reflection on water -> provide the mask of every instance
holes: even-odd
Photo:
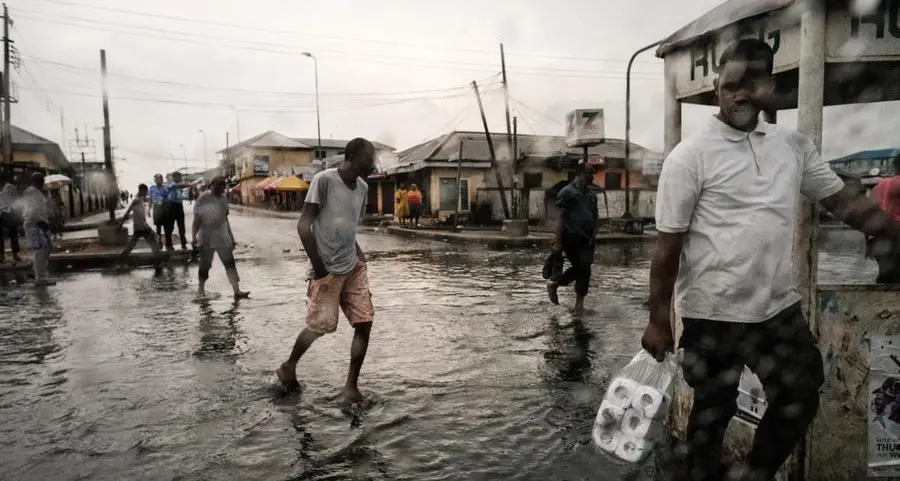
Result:
[[[590,442],[591,426],[608,378],[636,352],[645,322],[649,245],[601,246],[598,250],[585,321],[576,323],[562,308],[547,303],[539,273],[543,252],[464,249],[419,242],[399,247],[379,236],[363,236],[363,246],[371,251],[371,282],[377,317],[360,385],[370,401],[356,411],[342,411],[336,401],[348,368],[351,332],[344,320],[335,334],[319,339],[298,366],[303,392],[286,396],[276,388],[272,369],[284,358],[303,323],[305,298],[303,262],[242,263],[239,267],[253,298],[233,303],[221,266],[214,267],[209,290],[224,294],[217,300],[194,302],[194,268],[87,273],[65,276],[57,286],[45,290],[5,285],[0,293],[0,354],[1,478],[27,480],[217,479],[330,480],[439,480],[652,479],[646,471],[630,470],[597,453]],[[824,240],[822,279],[863,282],[875,271],[839,235]],[[563,291],[563,303],[572,303],[572,291]],[[870,269],[848,273],[848,264]]]

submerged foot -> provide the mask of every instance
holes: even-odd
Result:
[[[300,391],[300,386],[296,376],[296,371],[283,364],[278,368],[276,370],[276,374],[283,389],[289,392]]]
[[[240,291],[236,291],[234,294],[234,298],[237,299],[242,299],[249,298],[250,292]]]
[[[361,402],[364,398],[360,392],[357,387],[345,387],[340,397],[341,404],[347,406]]]
[[[551,303],[557,305],[559,304],[558,291],[559,285],[554,282],[548,282],[547,287],[548,296]]]

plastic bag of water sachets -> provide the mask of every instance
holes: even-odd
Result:
[[[673,394],[672,382],[677,370],[678,365],[674,354],[668,354],[663,361],[659,362],[645,350],[641,350],[612,380],[598,411],[592,432],[593,441],[602,450],[626,462],[635,463],[644,462],[663,435],[663,426]]]

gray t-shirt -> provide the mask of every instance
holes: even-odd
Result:
[[[356,237],[358,225],[366,205],[368,186],[363,178],[357,178],[356,189],[350,189],[341,178],[336,167],[319,173],[313,178],[306,197],[305,202],[319,205],[319,213],[312,225],[319,253],[328,272],[335,275],[342,275],[351,272],[357,265]]]
[[[232,248],[235,244],[229,233],[228,224],[229,205],[227,199],[223,196],[216,196],[208,191],[200,195],[194,203],[193,214],[200,217],[200,227],[198,235],[198,244],[202,247],[215,249],[222,248]]]
[[[146,230],[150,230],[147,220],[147,214],[145,202],[145,198],[137,197],[132,201],[132,208],[133,230],[136,232]]]

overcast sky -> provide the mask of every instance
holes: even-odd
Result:
[[[581,0],[457,0],[448,2],[403,0],[356,1],[218,0],[8,0],[14,26],[11,34],[22,62],[14,77],[20,103],[13,107],[13,124],[62,144],[67,155],[77,129],[96,141],[98,158],[102,157],[99,49],[107,50],[112,138],[123,187],[149,180],[153,173],[183,166],[202,168],[206,157],[212,167],[228,133],[232,142],[270,130],[297,137],[316,137],[314,62],[300,53],[311,52],[318,60],[322,137],[346,139],[362,136],[404,148],[454,129],[482,129],[470,81],[480,81],[491,130],[505,130],[502,96],[498,89],[500,63],[499,42],[505,45],[513,114],[519,118],[519,132],[562,135],[564,113],[575,108],[605,108],[607,137],[624,136],[624,73],[628,57],[637,49],[667,35],[722,2],[715,0],[588,2]],[[825,157],[872,148],[895,147],[896,121],[876,122],[872,129],[860,129],[857,118],[895,119],[896,103],[832,109],[826,112]],[[638,59],[633,80],[633,141],[661,151],[663,140],[663,65],[650,51]],[[684,125],[686,135],[701,129],[712,110],[704,107],[686,107]],[[778,120],[793,125],[795,117],[791,111]]]

